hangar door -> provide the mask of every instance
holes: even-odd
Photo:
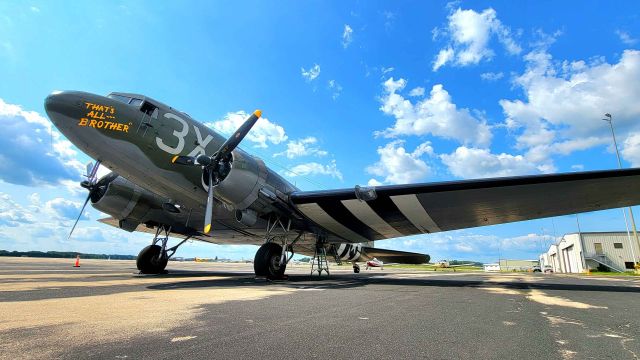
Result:
[[[572,261],[574,258],[574,247],[572,244],[571,246],[567,248],[562,250],[564,267],[566,273],[572,273],[573,271],[572,266]],[[574,268],[576,266],[574,265],[573,265]]]

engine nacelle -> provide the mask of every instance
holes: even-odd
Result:
[[[120,176],[116,176],[107,183],[105,188],[99,189],[91,195],[91,202],[93,207],[119,220],[124,221],[127,225],[124,229],[131,231],[136,227],[132,225],[141,222],[151,208],[157,209],[162,208],[164,199]]]
[[[231,169],[226,177],[218,184],[214,188],[214,196],[239,210],[243,210],[247,208],[258,199],[259,189],[263,187],[267,174],[267,169],[262,161],[247,154],[240,150],[237,150],[232,153]],[[204,171],[202,182],[206,191],[208,188],[208,174]]]
[[[334,244],[337,257],[344,261],[354,262],[371,260],[375,258],[383,262],[409,264],[421,264],[428,263],[430,259],[429,254],[424,254],[386,249],[374,248],[372,242],[351,244],[348,243]]]
[[[340,243],[336,248],[336,253],[340,260],[345,261],[350,261],[354,262],[358,261],[362,261],[361,257],[362,253],[362,244],[356,244]]]

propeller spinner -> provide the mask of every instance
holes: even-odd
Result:
[[[226,176],[230,170],[231,158],[231,153],[245,137],[261,116],[261,110],[255,110],[251,116],[235,131],[233,135],[222,144],[218,151],[211,156],[205,155],[200,155],[196,157],[188,156],[173,156],[172,163],[180,165],[195,166],[201,166],[204,174],[208,175],[208,193],[204,224],[204,234],[209,233],[211,229],[213,200],[213,187],[222,181]]]

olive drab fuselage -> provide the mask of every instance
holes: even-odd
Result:
[[[113,93],[106,97],[84,92],[67,91],[52,95],[46,99],[47,111],[58,129],[81,150],[133,183],[165,198],[182,209],[193,213],[201,213],[206,202],[207,181],[203,180],[203,171],[198,167],[178,166],[170,161],[176,155],[196,156],[201,155],[211,155],[226,141],[224,137],[186,114],[155,100],[136,94]],[[261,193],[277,195],[282,203],[286,203],[286,195],[296,190],[295,186],[267,167],[261,159],[252,156],[237,147],[233,152],[232,172],[227,178],[215,187],[218,213],[248,210],[260,215],[274,210],[268,201],[262,201]],[[191,223],[195,228],[202,223],[201,216],[192,216]]]

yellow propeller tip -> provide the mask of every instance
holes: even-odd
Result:
[[[206,234],[209,233],[209,232],[211,228],[211,224],[207,224],[204,229],[204,233]]]
[[[178,155],[177,155],[173,157],[171,161],[173,163],[175,163],[178,158]]]
[[[254,111],[254,115],[255,115],[259,118],[261,117],[262,113],[262,111],[260,110],[256,110]]]

